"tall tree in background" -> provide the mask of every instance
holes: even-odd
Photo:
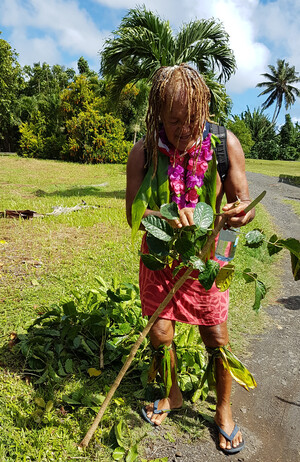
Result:
[[[280,112],[284,100],[286,110],[292,106],[300,95],[300,90],[291,84],[300,83],[299,73],[295,71],[295,67],[290,65],[283,60],[279,59],[277,61],[277,67],[270,65],[268,66],[271,72],[262,74],[268,81],[261,82],[256,85],[258,87],[265,87],[267,88],[258,95],[259,96],[270,94],[266,100],[262,105],[263,110],[269,107],[274,103],[276,103],[272,121],[272,123],[275,123]]]
[[[192,63],[204,76],[209,75],[211,79],[220,82],[228,80],[235,70],[236,66],[235,59],[232,51],[229,47],[229,37],[221,23],[214,19],[193,21],[182,26],[178,34],[174,35],[168,21],[161,19],[152,12],[141,6],[133,9],[123,18],[119,27],[114,33],[114,37],[106,41],[101,56],[101,70],[103,75],[111,80],[113,93],[117,98],[127,83],[136,83],[140,80],[149,81],[157,69],[162,66],[171,66],[183,63]]]
[[[24,85],[24,82],[21,73],[21,68],[17,60],[17,53],[13,50],[8,42],[0,38],[0,150],[9,151],[14,150],[16,146],[16,142],[18,135],[18,124],[14,110],[20,91]]]

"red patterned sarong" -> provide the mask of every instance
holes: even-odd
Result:
[[[229,301],[229,291],[220,292],[214,284],[210,290],[206,291],[197,279],[188,279],[176,293],[159,317],[165,319],[196,325],[215,326],[227,320]],[[148,269],[140,260],[139,285],[143,316],[151,316],[160,304],[165,298],[174,284],[184,274],[185,268],[180,271],[173,280],[172,273],[176,265],[174,261],[171,269],[168,265],[165,269],[155,271]],[[143,237],[141,249],[142,253],[148,253],[145,234]],[[191,277],[198,277],[199,272],[196,270],[191,273]],[[226,263],[218,261],[222,267]]]

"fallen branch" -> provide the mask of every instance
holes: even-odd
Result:
[[[117,389],[130,366],[140,346],[152,327],[154,323],[175,294],[187,280],[194,269],[189,267],[182,276],[176,282],[171,290],[152,316],[146,326],[140,334],[138,339],[133,346],[127,359],[120,371],[115,381],[109,391],[104,401],[101,406],[99,411],[88,431],[78,447],[81,448],[87,447],[103,416],[105,411],[109,404],[114,394]],[[199,258],[203,259],[210,251],[212,245],[216,237],[225,224],[227,218],[223,215],[221,219],[212,232],[200,253]]]

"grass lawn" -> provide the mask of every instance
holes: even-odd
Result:
[[[82,292],[97,287],[96,276],[101,276],[109,285],[113,277],[121,282],[137,284],[138,280],[138,251],[141,235],[132,248],[130,237],[130,231],[125,218],[124,204],[126,178],[124,165],[83,165],[45,160],[25,159],[14,156],[1,156],[0,160],[1,168],[0,211],[28,209],[46,216],[27,220],[0,218],[0,420],[1,424],[0,445],[0,461],[63,461],[77,459],[96,461],[112,461],[112,451],[118,446],[113,428],[123,417],[128,425],[126,432],[127,446],[132,446],[147,435],[148,428],[138,415],[142,403],[132,393],[142,388],[138,371],[121,384],[90,445],[84,452],[79,453],[76,445],[83,438],[95,415],[95,406],[79,405],[66,405],[63,397],[76,391],[87,395],[107,392],[120,365],[107,371],[104,378],[89,378],[88,374],[70,375],[64,380],[50,385],[35,386],[23,373],[23,358],[8,346],[11,332],[24,333],[29,325],[36,319],[37,313],[71,294],[75,289]],[[230,317],[229,325],[233,350],[241,354],[247,355],[247,335],[262,330],[268,320],[262,311],[257,316],[252,309],[254,298],[254,287],[243,282],[242,276],[237,274],[231,288]],[[268,286],[277,287],[279,271],[271,266],[281,258],[264,256],[262,249],[251,249],[244,247],[242,234],[235,262],[237,269],[252,268]],[[187,428],[169,418],[174,432],[182,433],[189,429],[190,437],[199,438],[206,429],[205,423],[191,417]],[[272,235],[272,224],[263,207],[258,206],[257,217],[245,231],[258,227],[264,229],[267,236]],[[42,398],[53,403],[53,407],[40,422],[36,417],[40,402],[35,398]],[[72,207],[79,204],[89,206],[81,210],[57,216],[51,215],[54,206]],[[205,402],[189,403],[191,408],[208,413]],[[267,297],[275,296],[271,289]],[[138,448],[142,455],[142,442]]]
[[[257,173],[266,174],[264,175],[279,177],[280,174],[298,176],[300,176],[300,161],[285,161],[275,160],[269,161],[271,160],[253,159],[246,159],[246,170],[250,172]]]

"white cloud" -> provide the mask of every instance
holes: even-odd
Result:
[[[35,0],[29,0],[25,3],[20,0],[5,0],[0,8],[1,22],[4,26],[12,27],[13,31],[11,36],[13,40],[13,44],[20,56],[20,60],[21,64],[27,64],[38,61],[45,61],[51,64],[57,64],[63,53],[74,54],[80,56],[82,53],[85,57],[94,59],[94,62],[99,61],[97,54],[102,44],[104,39],[109,33],[108,31],[100,31],[97,27],[93,20],[84,9],[80,7],[77,1],[71,0],[49,0],[45,1]]]
[[[275,64],[278,58],[287,60],[290,64],[295,66],[300,72],[299,36],[300,34],[300,2],[292,0],[277,0],[277,1],[265,4],[258,5],[255,21],[257,32],[261,38],[265,39],[270,43],[272,43],[272,61],[268,64]]]

